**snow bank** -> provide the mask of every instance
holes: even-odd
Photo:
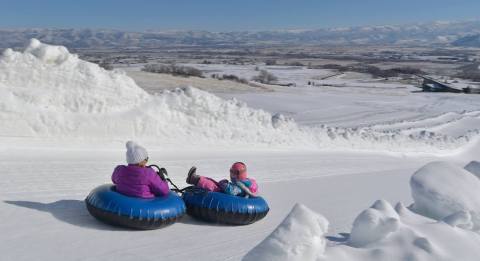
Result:
[[[243,259],[245,261],[268,261],[273,260],[298,261],[315,260],[323,254],[326,244],[326,240],[324,236],[328,229],[328,221],[322,216],[314,212],[301,204],[296,204],[288,215],[278,227],[264,240],[247,254]]]
[[[7,110],[14,111],[21,110],[25,106],[35,109],[46,109],[57,112],[69,112],[98,113],[125,110],[133,107],[146,100],[149,96],[129,77],[119,72],[106,71],[95,64],[80,60],[76,55],[70,54],[64,46],[52,46],[41,43],[33,38],[23,53],[17,52],[7,48],[0,58],[0,88],[2,92],[1,105],[2,111]]]
[[[468,213],[471,216],[472,230],[480,230],[480,180],[472,173],[462,168],[447,162],[432,162],[419,169],[411,178],[410,183],[412,195],[414,203],[411,207],[412,210],[422,215],[438,220],[455,217],[453,215],[463,211]]]
[[[441,261],[453,260],[472,261],[477,260],[480,255],[480,234],[454,226],[443,221],[436,221],[412,212],[400,203],[393,208],[387,201],[377,201],[372,207],[362,212],[355,220],[350,237],[346,242],[335,243],[329,242],[325,248],[325,243],[318,244],[317,254],[313,253],[314,247],[294,247],[300,245],[306,245],[311,246],[315,238],[323,238],[326,230],[316,228],[317,224],[313,222],[305,222],[303,226],[289,226],[283,222],[274,232],[245,256],[244,260],[291,260],[314,261],[382,261],[386,260],[395,261],[413,260],[420,261]],[[308,216],[313,217],[317,215],[310,210]],[[297,233],[303,233],[309,236],[297,237]],[[292,212],[285,220],[292,219]],[[464,218],[469,214],[463,214]],[[460,221],[462,217],[455,220]]]
[[[13,137],[30,138],[38,138],[43,141],[60,139],[103,142],[120,141],[133,138],[154,145],[178,147],[191,147],[195,145],[229,147],[233,145],[248,148],[252,146],[283,147],[302,149],[357,150],[407,152],[448,153],[467,144],[478,132],[455,138],[428,132],[407,135],[394,131],[380,131],[369,128],[333,128],[326,126],[310,127],[300,126],[281,115],[272,115],[262,110],[253,109],[235,100],[225,100],[209,93],[193,88],[189,88],[167,91],[154,96],[148,94],[136,85],[134,81],[119,71],[107,71],[94,64],[79,59],[76,55],[70,54],[65,47],[47,45],[33,39],[23,52],[16,52],[8,48],[0,58],[0,121],[7,123],[0,126],[0,138],[5,139]]]
[[[388,202],[379,199],[372,207],[364,211],[355,219],[349,239],[349,245],[356,247],[360,247],[375,243],[387,237],[391,233],[399,229],[399,217],[398,215]]]
[[[480,179],[480,162],[478,161],[473,161],[471,162],[465,166],[465,170],[466,170],[470,172],[476,176],[476,177]]]

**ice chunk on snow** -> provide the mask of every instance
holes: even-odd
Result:
[[[326,241],[324,236],[328,229],[328,221],[322,216],[312,211],[303,205],[297,203],[289,214],[277,228],[264,240],[244,257],[243,260],[248,261],[274,260],[279,261],[283,260],[294,261],[314,261],[324,253]]]
[[[472,173],[478,178],[480,179],[480,162],[478,161],[471,161],[470,163],[465,166],[465,170],[466,170]]]
[[[399,219],[398,215],[390,204],[383,200],[377,200],[372,207],[364,211],[355,219],[349,240],[349,245],[356,247],[362,247],[374,243],[387,237],[391,233],[395,231],[399,228]]]
[[[480,230],[480,180],[469,172],[462,168],[447,162],[432,162],[419,169],[411,178],[410,183],[414,203],[410,208],[419,214],[439,220],[441,220],[460,211],[465,211],[470,214],[474,230]]]

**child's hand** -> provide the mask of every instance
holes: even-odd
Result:
[[[255,197],[257,196],[255,192],[254,194],[246,185],[239,181],[235,183],[246,193],[246,195],[252,196],[250,197]]]

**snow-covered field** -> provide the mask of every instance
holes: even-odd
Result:
[[[245,258],[269,258],[268,253],[292,260],[369,260],[420,260],[476,260],[478,235],[468,224],[475,224],[477,202],[474,198],[462,203],[458,198],[479,193],[461,190],[475,187],[474,177],[461,169],[472,160],[480,160],[480,99],[474,95],[412,93],[413,87],[358,88],[275,87],[273,92],[222,93],[217,96],[194,88],[149,94],[122,72],[106,72],[97,66],[80,60],[63,48],[47,46],[33,40],[24,53],[7,50],[0,59],[0,170],[0,219],[0,250],[5,260],[239,260],[274,231],[267,239]],[[250,175],[259,180],[261,193],[269,203],[271,210],[265,219],[252,225],[236,227],[208,224],[186,217],[177,224],[156,231],[130,231],[101,224],[88,214],[82,200],[93,187],[109,182],[113,168],[124,161],[124,141],[134,139],[148,147],[151,161],[166,167],[175,183],[182,186],[189,166],[196,165],[200,174],[221,178],[226,176],[230,164],[238,159],[247,163]],[[467,213],[439,222],[414,213],[404,207],[414,202],[436,202],[423,194],[412,194],[411,177],[420,168],[429,162],[439,160],[449,162],[452,174],[467,175],[449,200],[460,204]],[[439,188],[428,178],[435,170],[435,165],[415,174],[417,183]],[[453,246],[445,247],[445,240],[451,238],[458,242]],[[279,69],[283,78],[289,80],[288,69]],[[292,81],[303,81],[299,73],[291,77]],[[275,230],[296,204],[300,203],[282,224]],[[279,252],[274,249],[278,242],[285,243]],[[384,199],[365,212],[377,199]],[[445,180],[457,182],[446,173]],[[285,242],[290,236],[299,240]],[[404,203],[393,210],[397,202]]]

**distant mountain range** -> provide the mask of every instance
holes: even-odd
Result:
[[[462,22],[438,22],[393,26],[372,26],[306,30],[287,30],[248,32],[219,32],[197,31],[156,31],[132,32],[117,30],[89,29],[6,29],[0,30],[0,48],[24,46],[30,38],[36,38],[44,42],[64,45],[70,48],[152,48],[171,45],[204,46],[221,47],[219,46],[273,44],[307,44],[330,45],[445,45],[480,47],[480,21],[464,21]]]
[[[468,47],[480,47],[480,34],[475,34],[473,35],[469,35],[458,39],[451,44],[455,46]]]

